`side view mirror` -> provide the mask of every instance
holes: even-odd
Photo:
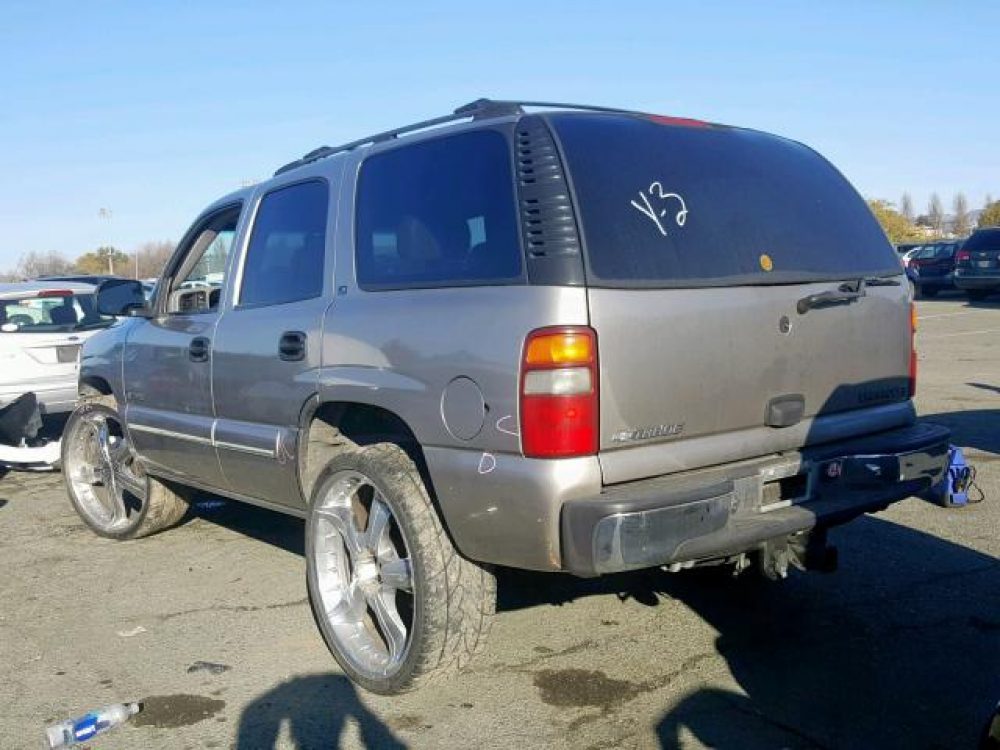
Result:
[[[146,299],[143,287],[140,281],[128,279],[110,279],[101,283],[96,289],[96,306],[99,313],[103,315],[119,317],[130,316],[147,316]]]

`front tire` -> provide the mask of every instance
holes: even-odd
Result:
[[[188,510],[188,500],[179,491],[148,475],[135,454],[112,396],[84,398],[67,421],[63,433],[61,455],[63,477],[71,503],[80,517],[89,528],[100,536],[121,540],[141,538],[178,524]]]
[[[404,693],[466,664],[485,641],[495,607],[496,591],[495,577],[488,570],[460,556],[445,531],[414,462],[395,444],[381,443],[333,457],[317,481],[311,500],[306,539],[307,585],[314,618],[325,643],[345,673],[359,685],[377,694]]]

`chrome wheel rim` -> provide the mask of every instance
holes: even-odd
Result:
[[[148,490],[145,474],[119,421],[111,415],[100,411],[90,411],[80,417],[71,435],[63,437],[69,442],[64,470],[79,508],[89,521],[106,532],[122,531],[133,525],[146,504]]]
[[[383,495],[370,479],[355,471],[342,471],[333,476],[324,495],[315,502],[312,538],[318,603],[339,652],[360,674],[372,678],[384,678],[399,670],[410,648],[414,611],[414,591],[410,552],[402,529]]]

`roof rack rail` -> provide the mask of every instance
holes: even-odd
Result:
[[[524,114],[524,107],[541,107],[557,109],[574,109],[601,112],[639,114],[634,111],[608,107],[548,102],[495,100],[481,98],[457,108],[450,114],[422,121],[372,135],[334,147],[326,146],[317,148],[298,159],[282,166],[273,174],[276,176],[340,152],[348,151],[359,146],[391,140],[405,134],[468,118],[483,119]]]

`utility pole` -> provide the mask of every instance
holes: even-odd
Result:
[[[98,212],[98,217],[103,220],[107,220],[108,254],[108,265],[109,275],[114,275],[114,268],[113,264],[114,252],[112,232],[112,209],[101,207]]]

